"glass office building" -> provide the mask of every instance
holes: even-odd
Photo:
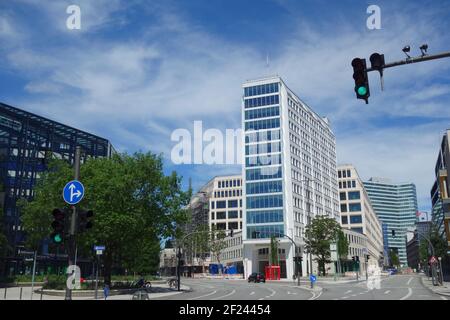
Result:
[[[13,253],[8,259],[9,265],[13,265],[14,272],[19,269],[23,259],[19,259],[19,251],[24,248],[24,233],[21,227],[20,211],[15,203],[21,198],[32,199],[34,195],[34,187],[41,173],[47,169],[48,160],[52,157],[64,159],[73,164],[76,145],[81,147],[83,155],[81,162],[87,157],[108,157],[115,151],[108,140],[62,124],[8,105],[0,103],[0,157],[1,197],[4,215],[3,222],[7,237]]]
[[[335,139],[327,119],[319,116],[293,93],[285,84],[280,77],[271,77],[243,83],[242,120],[244,130],[243,143],[245,150],[243,154],[243,196],[245,216],[243,223],[244,267],[246,276],[252,272],[264,272],[264,268],[269,264],[270,248],[270,238],[275,235],[279,243],[278,261],[281,271],[281,277],[292,278],[294,271],[294,255],[303,255],[304,243],[303,239],[306,225],[315,215],[327,215],[339,221],[339,208],[337,184]],[[299,252],[295,253],[293,243],[285,236],[289,236],[298,245]],[[305,275],[307,271],[307,259],[303,259],[302,271]]]
[[[401,184],[394,184],[388,179],[372,178],[365,182],[363,182],[373,207],[381,222],[386,225],[389,250],[394,250],[398,255],[401,264],[407,266],[406,239],[406,232],[408,228],[415,228],[415,224],[417,220],[416,214],[418,209],[417,202],[416,188],[413,183]]]

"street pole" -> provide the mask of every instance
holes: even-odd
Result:
[[[32,278],[31,296],[31,300],[32,300],[34,287],[35,277],[36,264],[37,256],[37,250],[35,250],[34,255],[33,271]]]
[[[97,253],[96,257],[97,255],[97,260],[96,275],[95,292],[95,300],[99,299],[98,298],[98,279],[99,263],[99,256]]]
[[[383,69],[389,68],[401,65],[416,63],[426,61],[450,57],[450,52],[444,52],[439,54],[433,55],[423,55],[419,57],[412,57],[406,58],[405,60],[397,61],[392,63],[384,64]],[[368,68],[367,71],[368,72],[374,71],[378,71],[378,69]]]
[[[70,222],[70,226],[68,244],[68,266],[73,265],[75,259],[74,254],[75,256],[75,242],[76,220],[76,206],[72,206],[72,213]],[[75,156],[74,163],[74,179],[79,180],[80,170],[81,146],[76,146]],[[66,284],[65,300],[72,300],[72,290]]]
[[[177,243],[178,248],[177,259],[178,257],[177,270],[177,291],[180,291],[180,271],[181,255],[181,248]]]

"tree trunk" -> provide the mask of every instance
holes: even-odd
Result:
[[[108,285],[109,286],[111,286],[111,280],[112,262],[112,257],[111,253],[107,253],[105,256],[104,263],[104,283]]]

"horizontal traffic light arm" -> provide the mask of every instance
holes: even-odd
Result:
[[[401,65],[416,63],[426,61],[444,58],[450,57],[450,52],[444,52],[439,54],[433,55],[429,55],[421,56],[417,57],[407,58],[404,60],[399,61],[386,64],[383,67],[383,69],[389,68]],[[378,71],[377,69],[369,68],[365,71],[369,72],[374,71]]]

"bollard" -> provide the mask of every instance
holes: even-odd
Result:
[[[4,292],[4,300],[6,300],[7,294],[7,287],[5,287]]]
[[[42,300],[43,294],[43,289],[41,289],[40,296],[40,300]]]
[[[20,300],[22,300],[23,287],[20,287]]]

